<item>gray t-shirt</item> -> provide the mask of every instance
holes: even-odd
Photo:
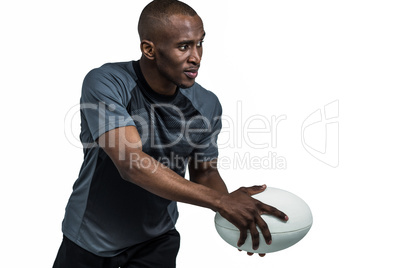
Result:
[[[130,182],[124,180],[111,160],[95,141],[104,133],[115,128],[127,126],[136,126],[141,138],[143,151],[170,168],[183,177],[190,156],[198,161],[209,161],[218,157],[217,136],[221,129],[221,106],[217,97],[196,83],[189,89],[178,88],[173,96],[159,95],[148,86],[141,72],[138,61],[117,63],[109,63],[90,71],[84,79],[81,100],[81,141],[84,147],[84,159],[78,178],[74,184],[72,193],[67,206],[62,226],[63,234],[81,247],[99,256],[109,257],[117,255],[126,248],[153,238],[174,228],[178,215],[176,202],[159,197]],[[134,164],[141,164],[135,155],[130,160]]]

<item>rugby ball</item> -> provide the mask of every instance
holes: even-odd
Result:
[[[268,187],[264,192],[251,196],[254,198],[271,206],[275,207],[285,213],[290,219],[286,222],[285,222],[273,216],[263,214],[262,217],[267,224],[271,233],[272,239],[271,245],[268,245],[258,227],[257,228],[260,233],[260,242],[259,247],[256,251],[252,247],[252,240],[249,232],[245,243],[240,247],[236,246],[240,235],[238,228],[224,218],[217,212],[215,216],[215,226],[218,233],[224,241],[241,250],[254,253],[270,253],[285,249],[297,243],[307,234],[311,227],[313,220],[311,211],[308,205],[299,197],[287,191],[275,188]]]

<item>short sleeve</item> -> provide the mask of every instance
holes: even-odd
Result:
[[[212,109],[212,113],[208,117],[204,117],[204,121],[207,126],[205,128],[205,132],[202,136],[198,143],[194,148],[192,156],[196,161],[210,161],[217,158],[219,153],[217,141],[220,132],[222,127],[221,115],[222,117],[222,109],[218,100]]]
[[[93,70],[88,73],[83,82],[82,92],[80,104],[81,113],[87,123],[87,126],[94,141],[95,141],[103,134],[113,129],[128,126],[135,126],[134,122],[126,108],[129,101],[129,94],[125,93],[126,89],[124,84],[116,78],[116,75],[99,68]]]

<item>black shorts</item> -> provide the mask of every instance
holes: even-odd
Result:
[[[100,257],[78,246],[63,235],[63,240],[54,263],[53,268],[137,268],[156,268],[160,267],[167,268],[172,268],[176,267],[176,259],[180,244],[180,234],[174,229],[160,236],[150,240],[128,248],[123,252],[116,256],[112,257]]]

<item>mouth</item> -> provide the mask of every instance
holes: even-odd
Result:
[[[184,73],[187,77],[191,79],[195,79],[198,75],[198,68],[196,69],[189,69],[184,71]]]

